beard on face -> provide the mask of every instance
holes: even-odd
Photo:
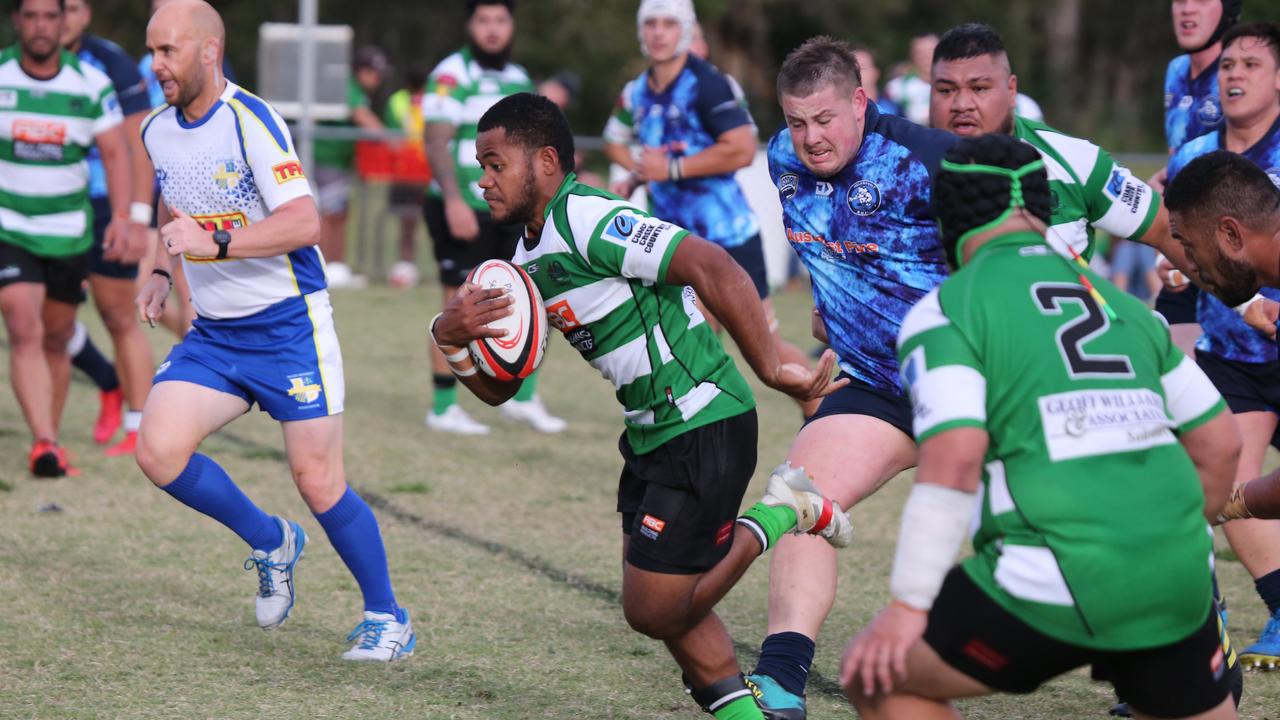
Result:
[[[514,43],[514,37],[506,46],[495,52],[488,52],[480,48],[474,40],[469,40],[469,45],[472,57],[482,68],[493,70],[501,70],[509,63]]]
[[[22,45],[24,52],[34,60],[39,63],[43,63],[59,52],[60,48],[56,40],[41,37],[37,37],[29,40]],[[43,45],[45,49],[41,50],[37,49],[37,45]]]
[[[535,176],[530,163],[528,160],[528,169],[518,195],[508,203],[505,215],[492,214],[493,220],[503,224],[527,224],[533,220],[537,210],[537,185]]]
[[[1228,306],[1235,307],[1249,300],[1257,293],[1261,286],[1256,270],[1249,264],[1241,262],[1215,251],[1217,256],[1214,262],[1215,274],[1220,277],[1221,283],[1213,283],[1212,292]]]

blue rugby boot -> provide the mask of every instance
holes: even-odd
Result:
[[[746,675],[747,686],[751,689],[766,720],[806,720],[805,698],[789,692],[770,676],[762,674]]]

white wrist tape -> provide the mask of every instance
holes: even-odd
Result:
[[[929,610],[966,537],[977,494],[927,483],[915,483],[904,507],[899,538],[890,583],[891,594],[896,599],[919,610]]]
[[[142,202],[133,202],[130,206],[129,217],[130,221],[136,224],[147,225],[151,223],[153,215],[153,210],[150,204]]]
[[[1234,307],[1235,312],[1242,317],[1244,317],[1248,309],[1253,303],[1266,298],[1259,293],[1247,301]]]
[[[433,343],[445,355],[445,359],[450,363],[459,362],[469,356],[465,348],[458,349],[450,354],[446,348],[452,347],[440,343],[434,334],[434,326],[443,313],[437,313],[429,323],[429,335]]]
[[[469,368],[465,370],[461,370],[451,364],[450,368],[454,375],[458,377],[467,377],[477,374],[477,367],[473,365]]]

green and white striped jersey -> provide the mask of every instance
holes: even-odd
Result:
[[[1209,611],[1212,537],[1203,516],[1204,498],[1199,476],[1176,435],[1199,426],[1226,409],[1222,398],[1197,365],[1173,345],[1166,327],[1146,306],[1089,271],[1080,270],[1052,252],[1037,233],[1015,233],[988,241],[969,263],[913,307],[904,320],[897,343],[902,372],[913,402],[914,432],[919,442],[957,426],[982,428],[989,436],[979,525],[973,538],[975,555],[962,563],[969,576],[997,603],[1038,631],[1074,645],[1107,650],[1129,650],[1175,643],[1203,624]],[[1083,271],[1117,315],[1113,321],[1078,280]]]
[[[617,400],[622,404],[628,442],[636,454],[645,454],[683,432],[743,413],[756,405],[750,388],[696,306],[693,288],[665,284],[669,262],[688,231],[653,217],[615,196],[578,182],[570,172],[546,209],[546,223],[532,248],[527,239],[519,245],[513,260],[530,274],[544,299],[549,324],[561,331],[588,363],[614,384]]]
[[[535,88],[524,68],[516,63],[509,63],[501,70],[490,70],[482,67],[472,58],[469,48],[464,48],[442,60],[430,74],[422,103],[424,122],[429,123],[440,122],[452,125],[457,129],[450,148],[455,161],[455,170],[462,196],[474,210],[489,212],[478,184],[482,170],[475,156],[478,121],[487,110],[504,97],[523,92],[534,92]],[[427,193],[433,197],[441,197],[438,183],[433,181]]]
[[[1037,149],[1045,163],[1054,203],[1047,239],[1054,249],[1070,257],[1069,247],[1088,261],[1094,250],[1094,233],[1097,228],[1117,238],[1142,238],[1161,208],[1158,194],[1143,181],[1133,176],[1129,170],[1117,164],[1107,151],[1086,140],[1066,135],[1044,124],[1018,117],[1015,123],[1014,135]]]
[[[39,257],[67,257],[87,252],[92,242],[92,212],[88,196],[89,169],[85,157],[98,135],[120,124],[124,119],[112,82],[104,73],[62,50],[58,74],[46,80],[30,77],[20,66],[21,51],[15,45],[0,51],[0,242],[11,243]]]

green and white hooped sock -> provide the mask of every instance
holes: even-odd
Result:
[[[797,517],[794,509],[786,505],[768,505],[762,502],[758,502],[746,511],[736,521],[752,532],[761,546],[761,555],[775,544],[782,535],[794,529],[797,523]]]

